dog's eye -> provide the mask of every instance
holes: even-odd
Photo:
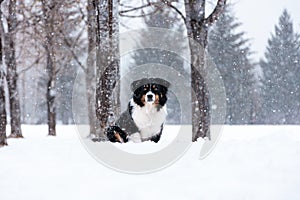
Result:
[[[154,90],[155,91],[157,91],[159,89],[155,87]]]

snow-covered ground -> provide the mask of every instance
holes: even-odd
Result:
[[[74,126],[58,126],[57,137],[46,137],[47,126],[24,126],[24,133],[25,139],[8,139],[9,146],[0,149],[0,200],[51,200],[70,199],[75,200],[126,199],[132,200],[151,199],[178,199],[199,200],[224,199],[237,200],[245,199],[254,200],[259,199],[264,200],[268,199],[277,200],[293,200],[300,199],[300,126],[225,126],[220,140],[211,154],[203,160],[198,160],[202,142],[194,143],[182,158],[169,167],[152,174],[134,175],[117,172],[102,165],[93,158],[82,145]],[[137,145],[133,143],[128,145]]]

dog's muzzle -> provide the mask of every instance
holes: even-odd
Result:
[[[146,95],[146,102],[149,103],[153,103],[155,99],[153,98],[155,97],[154,93],[150,92],[149,91]]]

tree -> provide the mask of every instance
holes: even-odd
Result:
[[[56,53],[54,49],[55,43],[56,42],[54,39],[57,33],[54,27],[57,17],[57,11],[59,3],[54,0],[46,1],[47,0],[42,0],[42,8],[44,16],[43,21],[44,22],[45,40],[44,46],[46,53],[46,62],[47,84],[47,90],[46,95],[47,103],[48,135],[56,136],[56,118],[55,95],[56,97],[55,84],[56,76],[57,72],[55,60]]]
[[[16,9],[16,0],[10,0],[8,7],[8,16],[6,17],[7,27],[7,32],[4,32],[4,28],[1,28],[4,36],[2,37],[3,41],[4,59],[7,67],[7,71],[6,78],[8,85],[9,98],[10,112],[11,122],[10,120],[11,128],[11,133],[9,137],[14,138],[23,138],[21,128],[21,122],[20,103],[19,94],[17,86],[17,82],[18,78],[17,69],[16,57],[15,53],[16,51],[15,49],[16,31],[18,24]],[[5,20],[2,20],[2,24],[3,22]]]
[[[227,6],[225,10],[220,17],[209,34],[208,50],[210,55],[213,59],[223,79],[226,92],[227,102],[227,111],[226,122],[229,124],[247,124],[253,122],[255,106],[253,99],[255,83],[254,74],[254,66],[250,58],[251,53],[248,42],[248,39],[244,39],[245,33],[237,31],[241,24],[237,22],[231,11],[231,7]]]
[[[96,17],[97,9],[97,2],[94,0],[88,0],[87,7],[87,23],[88,45],[88,56],[86,62],[86,69],[85,73],[86,77],[86,93],[88,105],[88,114],[90,130],[90,136],[94,137],[100,134],[96,116],[96,97],[95,93],[96,89],[96,68],[95,64],[96,60],[96,51],[97,51],[96,47],[97,47],[96,41],[97,35],[96,37],[97,29],[97,15]]]
[[[18,68],[17,72],[18,80],[18,88],[20,96],[21,119],[21,123],[46,123],[46,103],[44,99],[46,95],[41,95],[45,92],[45,88],[40,88],[38,84],[40,81],[40,76],[44,76],[44,58],[43,40],[41,36],[44,32],[40,25],[42,20],[41,3],[40,1],[17,1],[16,8],[17,12],[18,24],[16,31],[15,43],[16,55],[16,59]],[[38,108],[43,104],[43,111]]]
[[[32,123],[36,124],[47,123],[48,102],[46,93],[50,91],[48,86],[49,82],[49,74],[50,70],[46,69],[47,65],[47,60],[50,55],[55,69],[52,73],[56,76],[53,78],[54,86],[51,91],[55,94],[55,99],[53,100],[55,107],[56,120],[60,120],[64,123],[71,122],[72,113],[71,106],[72,97],[71,95],[75,72],[81,65],[80,60],[86,56],[85,49],[86,44],[83,39],[85,36],[85,27],[83,23],[85,13],[80,9],[84,7],[84,3],[76,0],[68,0],[64,1],[54,1],[55,7],[51,7],[51,1],[18,1],[15,10],[17,10],[18,25],[16,31],[15,44],[16,58],[18,69],[17,73],[18,79],[18,86],[21,97],[21,110],[23,123]],[[49,51],[51,44],[47,41],[50,37],[52,41],[53,50],[54,54]],[[48,31],[50,22],[54,22],[53,26],[54,32]],[[2,8],[6,9],[8,1],[5,2]],[[4,18],[3,22],[6,31],[6,21]],[[44,13],[47,17],[47,21],[45,24],[45,18]],[[43,12],[43,4],[45,9],[47,13]],[[61,83],[66,80],[69,83]],[[51,9],[46,8],[50,5]],[[52,8],[53,10],[49,13]]]
[[[100,131],[98,134],[97,139],[102,140],[106,138],[105,134],[105,130],[107,126],[114,123],[115,117],[120,111],[119,86],[117,82],[119,81],[119,42],[118,33],[119,35],[118,24],[118,10],[116,5],[118,1],[110,0],[95,0],[97,18],[96,41],[96,67],[97,65],[96,73],[98,77],[96,79],[96,116],[100,123]]]
[[[6,127],[7,123],[6,118],[5,98],[4,83],[4,77],[5,77],[4,73],[2,69],[2,64],[1,62],[0,77],[0,147],[6,145],[7,145],[6,138]],[[0,50],[0,53],[2,59],[2,50]]]
[[[6,111],[5,104],[6,106],[5,99],[5,93],[4,86],[5,76],[3,66],[3,62],[2,57],[3,59],[2,50],[2,39],[0,41],[0,147],[7,145],[6,136],[6,130],[7,120]],[[2,15],[1,9],[0,8],[0,18]],[[1,39],[3,35],[2,36],[3,31],[1,31],[1,37],[0,37]],[[0,6],[2,3],[2,1],[0,1]]]
[[[184,19],[187,30],[187,33],[190,39],[191,37],[190,44],[191,66],[191,80],[192,94],[192,114],[193,136],[192,140],[195,141],[200,137],[206,137],[210,138],[210,133],[209,129],[210,121],[209,94],[204,78],[205,74],[200,74],[205,72],[205,54],[207,46],[208,40],[208,30],[210,26],[214,23],[222,12],[226,4],[226,0],[218,0],[216,5],[212,13],[205,18],[205,0],[185,0],[185,19]],[[192,43],[195,41],[202,47],[200,49]]]
[[[290,16],[285,9],[279,19],[279,23],[275,27],[275,32],[268,41],[268,45],[265,52],[265,59],[260,60],[260,65],[263,71],[263,77],[262,81],[263,85],[262,92],[263,90],[263,116],[265,120],[265,123],[278,124],[299,123],[300,111],[300,101],[299,103],[300,95],[299,87],[300,83],[299,79],[300,59],[300,44],[299,35],[293,31],[293,24]]]
[[[75,73],[78,67],[85,69],[80,60],[80,56],[84,50],[84,43],[82,41],[84,30],[82,21],[83,15],[80,6],[76,0],[69,0],[62,2],[55,0],[49,1],[42,1],[42,14],[43,12],[41,27],[45,30],[41,37],[44,49],[44,54],[46,58],[46,86],[47,90],[46,94],[47,110],[47,116],[49,135],[56,135],[56,120],[61,119],[63,123],[68,123],[72,121],[71,103],[72,99],[72,84],[75,78]],[[67,85],[64,81],[68,81]],[[60,111],[56,111],[58,107]]]

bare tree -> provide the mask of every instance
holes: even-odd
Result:
[[[6,127],[7,123],[6,118],[5,98],[4,83],[4,73],[1,68],[0,71],[0,147],[6,145],[7,145],[6,138]],[[2,50],[0,50],[0,53],[2,59]],[[1,63],[0,63],[1,65],[3,64]]]
[[[88,104],[88,114],[90,129],[90,136],[94,136],[99,134],[97,134],[98,129],[98,125],[96,117],[96,103],[95,99],[96,99],[95,93],[96,89],[95,90],[96,84],[96,68],[95,64],[96,60],[96,49],[97,43],[96,45],[97,19],[97,1],[93,0],[88,0],[87,9],[87,22],[88,44],[88,55],[86,63],[87,64],[86,71],[86,92]]]
[[[16,10],[16,0],[10,0],[8,7],[8,16],[6,17],[7,27],[7,32],[4,32],[4,27],[1,28],[3,36],[3,46],[5,61],[7,68],[7,73],[6,77],[8,85],[9,98],[10,112],[11,122],[10,120],[11,128],[11,133],[9,137],[14,138],[23,138],[21,128],[21,122],[20,105],[19,94],[17,86],[17,82],[18,78],[15,51],[16,29],[18,25]],[[2,24],[4,21],[2,19]]]
[[[97,18],[96,41],[96,64],[97,68],[96,72],[98,77],[97,76],[96,95],[96,112],[97,118],[100,122],[100,134],[98,138],[102,139],[105,138],[105,129],[109,123],[113,123],[115,114],[116,116],[120,112],[119,105],[120,107],[119,96],[119,88],[117,82],[119,79],[119,43],[118,32],[119,34],[118,25],[118,10],[117,1],[111,0],[105,1],[107,0],[95,0]]]
[[[199,48],[192,43],[194,42],[190,42],[191,64],[191,74],[192,82],[191,80],[192,92],[192,108],[193,116],[192,114],[193,134],[193,141],[195,141],[200,137],[206,137],[210,138],[210,133],[209,129],[210,121],[209,94],[204,78],[202,77],[206,75],[199,72],[205,73],[204,69],[205,67],[205,54],[207,46],[208,38],[208,30],[211,25],[215,22],[222,12],[226,4],[226,0],[218,0],[217,4],[215,8],[211,14],[207,17],[205,17],[205,6],[206,0],[185,0],[185,11],[186,16],[184,20],[186,25],[187,31],[189,38],[201,45],[201,48]]]
[[[7,145],[6,138],[6,126],[7,124],[5,102],[5,93],[4,86],[5,76],[3,66],[2,56],[3,58],[2,51],[2,40],[0,42],[0,147],[6,145]],[[2,13],[0,8],[0,16],[2,16]],[[0,6],[2,2],[3,1],[0,1]],[[2,39],[2,34],[1,33],[1,37]]]
[[[56,136],[56,117],[55,98],[56,94],[55,87],[55,81],[57,70],[56,72],[55,59],[55,54],[54,47],[55,43],[54,39],[56,32],[56,30],[54,30],[55,16],[57,12],[57,8],[59,4],[53,0],[48,1],[44,0],[42,0],[42,8],[44,16],[43,19],[44,23],[45,39],[44,47],[46,52],[46,60],[47,84],[47,90],[46,95],[47,103],[48,135]]]
[[[84,23],[83,24],[85,13],[81,11],[84,5],[76,0],[68,0],[62,1],[53,0],[51,1],[33,1],[19,2],[18,7],[18,18],[23,20],[19,24],[18,29],[17,46],[18,62],[20,66],[19,73],[23,79],[24,96],[23,103],[26,118],[30,118],[31,123],[49,123],[49,135],[55,135],[55,128],[56,120],[66,123],[72,123],[72,112],[71,107],[72,103],[72,87],[78,67],[85,68],[80,60],[86,56],[85,49],[86,49],[85,34],[86,27]],[[35,78],[37,81],[30,82]]]
[[[6,145],[7,145],[6,138],[6,130],[7,120],[5,102],[5,94],[4,85],[5,77],[3,65],[3,59],[2,61],[3,56],[2,49],[3,34],[4,32],[3,28],[3,24],[0,25],[1,29],[0,34],[1,34],[0,39],[1,37],[0,44],[0,147]],[[3,0],[1,0],[0,3],[0,17],[2,20],[2,12],[1,7]]]

